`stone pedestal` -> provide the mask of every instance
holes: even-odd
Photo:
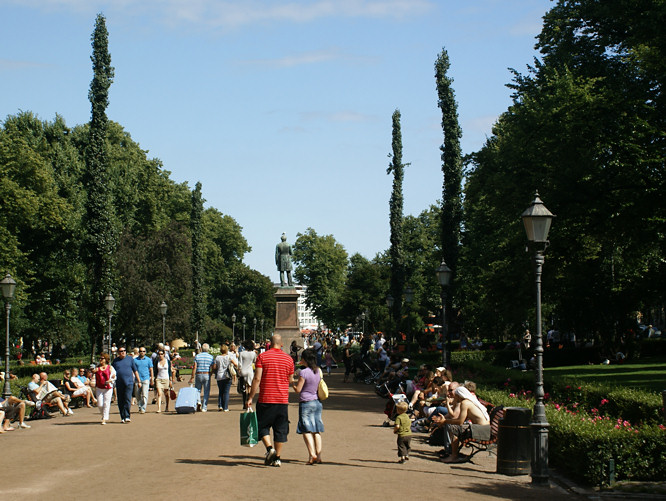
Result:
[[[276,302],[275,334],[281,335],[283,344],[283,351],[289,354],[290,345],[294,339],[300,345],[301,336],[300,327],[298,316],[298,300],[299,294],[294,287],[278,287],[274,295]]]

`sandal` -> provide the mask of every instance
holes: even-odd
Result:
[[[315,457],[310,457],[306,464],[309,465],[313,465],[317,463],[318,461],[319,460]]]

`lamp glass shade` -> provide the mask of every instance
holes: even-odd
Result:
[[[5,277],[0,282],[2,290],[2,294],[5,299],[8,300],[12,299],[15,291],[16,283],[8,272]]]
[[[256,327],[257,321],[257,320],[255,317],[253,320],[253,323]]]
[[[104,300],[106,309],[110,312],[114,310],[115,300],[111,293],[108,293]]]
[[[246,322],[246,318],[244,315],[241,320],[244,325]]]
[[[452,270],[447,266],[444,259],[442,259],[441,263],[436,272],[437,279],[441,287],[449,286],[452,274]]]
[[[165,316],[167,311],[167,305],[163,300],[160,306],[160,310],[162,315]]]
[[[405,291],[405,299],[407,303],[411,303],[412,302],[414,297],[414,293],[411,287],[409,286],[408,285]]]
[[[236,315],[234,314],[232,314],[231,319],[234,324],[236,321]]]
[[[537,192],[531,205],[525,210],[521,216],[524,224],[528,240],[532,242],[542,243],[547,242],[552,220],[555,216],[547,209],[539,197]]]
[[[390,293],[386,298],[386,305],[390,308],[392,308],[394,303],[394,299],[392,295]]]

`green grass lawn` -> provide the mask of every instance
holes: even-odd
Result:
[[[666,389],[666,361],[660,360],[644,360],[639,363],[635,363],[611,365],[586,365],[550,368],[544,369],[545,377],[572,377],[586,382],[608,384],[652,391],[659,393]]]

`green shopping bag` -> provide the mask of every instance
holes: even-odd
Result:
[[[249,407],[245,412],[240,414],[240,441],[242,446],[253,447],[258,443],[258,427],[256,413]]]

